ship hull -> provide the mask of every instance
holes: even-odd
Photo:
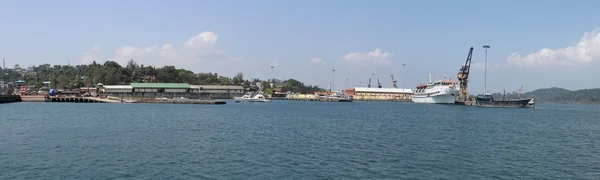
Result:
[[[488,107],[507,108],[523,108],[532,107],[529,102],[530,102],[531,99],[510,100],[504,101],[484,100],[479,100],[478,98],[475,105],[481,107]]]
[[[444,95],[440,95],[425,97],[414,97],[414,96],[411,98],[413,103],[419,103],[438,104],[454,104],[456,100],[456,97],[452,94],[442,94]]]

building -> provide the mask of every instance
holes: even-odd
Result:
[[[103,90],[102,92],[107,95],[114,96],[123,96],[128,95],[133,93],[133,87],[129,85],[103,85]]]
[[[91,95],[92,96],[96,96],[97,94],[97,92],[98,88],[94,87],[80,87],[80,94],[86,94],[86,93]],[[129,89],[131,93],[131,88],[129,88]],[[110,88],[109,88],[109,89],[113,90]]]
[[[413,93],[412,89],[390,88],[372,88],[358,87],[350,88],[346,89],[346,94],[354,96],[354,100],[359,100],[357,101],[364,100],[366,101],[371,100],[402,100],[400,101],[406,100],[406,101],[411,99]]]
[[[210,85],[190,85],[186,83],[131,83],[131,85],[105,85],[102,87],[104,95],[110,96],[127,97],[131,96],[136,97],[175,97],[198,98],[214,98],[212,99],[231,98],[238,96],[242,96],[244,93],[244,88],[241,86],[232,86]]]
[[[241,86],[219,85],[190,85],[191,89],[190,88],[191,92],[201,94],[199,95],[203,97],[218,98],[230,98],[243,96],[245,89]]]
[[[186,83],[131,83],[131,87],[133,88],[133,92],[139,93],[140,92],[164,93],[184,93],[189,92],[190,88],[190,85]]]

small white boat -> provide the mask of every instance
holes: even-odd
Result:
[[[137,103],[137,100],[127,99],[128,100],[123,100],[123,103]]]
[[[257,86],[260,88],[255,93],[249,92],[248,92],[244,95],[240,97],[234,97],[234,101],[237,102],[244,102],[242,101],[249,102],[268,102],[271,100],[266,99],[263,93],[261,83],[257,83]]]
[[[261,92],[254,94],[250,92],[247,93],[241,97],[234,97],[234,101],[236,102],[240,102],[244,101],[249,102],[268,102],[271,100],[266,99],[262,93]]]

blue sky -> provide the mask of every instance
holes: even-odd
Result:
[[[600,17],[600,1],[462,1],[391,1],[327,0],[323,1],[211,0],[175,0],[171,1],[157,0],[113,0],[91,1],[69,0],[41,1],[4,1],[0,7],[0,56],[6,59],[8,67],[16,64],[27,66],[42,64],[79,64],[94,61],[101,62],[112,60],[123,63],[132,58],[142,64],[171,65],[199,72],[214,72],[230,76],[242,71],[249,78],[269,79],[271,75],[270,65],[274,65],[274,77],[280,79],[294,78],[307,83],[326,87],[335,68],[335,88],[349,86],[358,86],[362,80],[365,85],[370,77],[379,78],[385,88],[391,86],[391,74],[408,89],[428,80],[429,73],[438,78],[444,75],[455,77],[460,65],[464,63],[470,46],[475,48],[470,86],[472,91],[483,91],[483,74],[484,51],[481,46],[488,43],[491,47],[488,52],[488,91],[516,90],[523,84],[525,91],[547,87],[560,87],[575,89],[598,87],[596,78],[600,57],[600,35],[595,31],[600,25],[595,17]]]

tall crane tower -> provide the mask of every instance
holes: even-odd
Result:
[[[397,81],[395,80],[393,75],[391,75],[392,83],[393,88],[398,88],[397,85]]]
[[[378,88],[382,88],[382,86],[379,80],[379,77],[377,80],[377,81],[378,86],[377,84]]]
[[[461,66],[460,71],[459,71],[457,76],[459,81],[460,87],[460,92],[458,96],[458,100],[463,101],[467,101],[469,96],[468,91],[468,81],[470,68],[473,51],[473,47],[471,47],[468,54],[467,59],[464,65]]]

